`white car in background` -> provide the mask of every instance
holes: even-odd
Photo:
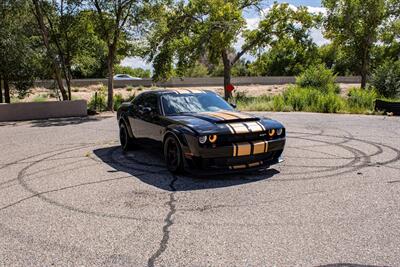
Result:
[[[142,78],[137,77],[133,77],[127,74],[117,74],[115,75],[114,75],[113,79],[116,80],[142,80]]]

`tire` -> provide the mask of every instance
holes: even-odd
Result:
[[[134,139],[129,136],[128,130],[126,125],[123,121],[122,123],[120,123],[119,131],[119,135],[121,147],[123,151],[128,151],[133,149],[135,145],[134,144]]]
[[[184,168],[182,167],[184,166],[183,161],[182,150],[179,142],[174,136],[170,135],[166,139],[164,143],[164,156],[167,167],[169,171],[175,174],[182,173]]]

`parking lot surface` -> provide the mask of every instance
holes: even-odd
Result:
[[[215,177],[173,176],[166,170],[160,150],[145,148],[123,154],[119,146],[117,122],[114,115],[84,118],[12,123],[0,123],[0,265],[40,266],[57,265],[154,266],[400,266],[400,117],[314,114],[308,113],[265,113],[286,125],[288,135],[284,162],[260,173],[228,175]]]

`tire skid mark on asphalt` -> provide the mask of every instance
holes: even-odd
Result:
[[[39,180],[43,178],[46,178],[50,176],[54,176],[55,175],[64,173],[68,171],[73,171],[90,167],[98,165],[95,162],[94,164],[90,164],[83,166],[64,169],[61,171],[50,173],[44,175],[32,177],[31,174],[27,174],[24,178],[25,181],[35,181]],[[2,190],[15,186],[19,185],[19,183],[14,183],[16,184],[7,185],[9,186],[0,187],[0,190]],[[49,170],[53,170],[55,169],[51,169]],[[65,167],[65,166],[66,165],[62,166]]]
[[[18,178],[14,178],[6,181],[2,183],[0,183],[0,186],[2,185],[6,185],[2,187],[0,187],[0,189],[1,190],[5,189],[18,185]],[[38,179],[48,176],[50,174],[39,176],[33,177],[32,173],[25,175],[33,178],[27,179],[25,180],[29,181],[35,180]],[[41,170],[36,173],[33,174],[36,174],[45,171],[49,170],[53,170],[56,168],[47,168],[46,170],[44,169]],[[53,173],[51,174],[56,174],[66,172],[64,171],[73,170],[77,168],[72,168],[74,169],[69,169],[65,170],[65,169],[59,172]],[[67,158],[59,158],[57,159],[47,159],[46,161],[58,160],[62,160]],[[81,162],[82,162],[82,160],[78,161],[74,163]],[[57,166],[60,167],[64,167],[67,165],[62,165],[64,166]],[[69,158],[76,158],[74,157],[66,157]],[[88,157],[81,157],[85,159]],[[32,163],[36,163],[34,162],[29,162]],[[86,167],[90,167],[88,166],[83,166]],[[78,169],[80,168],[82,167],[78,167]]]
[[[84,147],[80,146],[79,147],[67,148],[59,150],[54,150],[56,151],[42,153],[42,155],[45,155],[51,153],[57,152],[58,153],[47,156],[39,160],[33,162],[29,164],[20,170],[18,174],[16,179],[12,179],[20,181],[22,177],[22,174],[31,167],[41,162],[57,155],[60,155],[69,152],[81,149]],[[0,207],[0,211],[20,203],[31,198],[38,196],[39,192],[35,192],[30,196],[22,199],[1,208]],[[36,155],[29,158],[31,158],[36,157],[41,155],[38,154]]]
[[[0,170],[8,167],[13,165],[20,164],[25,164],[34,163],[32,162],[26,162],[26,160],[31,159],[38,157],[43,156],[47,154],[61,151],[72,148],[76,148],[78,147],[96,145],[100,143],[95,142],[93,143],[76,143],[62,144],[65,145],[69,145],[72,147],[67,147],[62,149],[58,149],[47,151],[48,152],[39,153],[20,159],[13,161],[9,163],[4,164],[0,164]]]
[[[343,138],[347,138],[349,143],[351,141],[356,141],[370,145],[378,149],[377,151],[371,154],[367,154],[362,151],[358,149],[353,148],[349,146],[345,146],[336,142],[331,142],[313,139],[301,137],[296,138],[314,142],[320,142],[328,144],[334,146],[338,146],[350,151],[355,156],[352,158],[348,158],[353,160],[346,164],[342,165],[332,168],[328,171],[332,171],[337,170],[343,168],[350,168],[349,170],[331,174],[311,177],[307,177],[291,179],[280,179],[278,178],[269,180],[272,182],[275,181],[299,181],[316,179],[327,178],[337,176],[359,170],[367,167],[374,166],[371,163],[371,157],[373,157],[383,153],[382,147],[386,147],[393,151],[397,154],[394,158],[386,161],[376,163],[377,165],[382,166],[398,161],[400,158],[400,150],[390,146],[383,144],[375,142],[355,138],[349,133],[350,137],[339,136],[326,134],[322,135],[326,137]],[[297,174],[304,174],[309,172],[293,172],[289,173],[280,173],[281,176]],[[319,173],[328,172],[325,169],[320,171],[314,171],[314,173]],[[359,160],[363,158],[363,163],[360,165],[353,165],[361,161]],[[304,167],[302,166],[296,166],[299,167]]]
[[[24,158],[20,160],[16,161],[6,164],[2,167],[0,167],[0,170],[8,167],[13,165],[22,164],[28,164],[33,165],[39,162],[37,161],[24,162],[26,161],[24,160],[31,159],[49,154],[49,153],[53,153],[62,151],[70,149],[81,148],[82,146],[72,146],[74,147],[69,147],[61,149],[53,150],[42,153],[37,154]],[[14,178],[6,181],[1,182],[0,185],[0,186],[6,184],[14,182],[18,180],[18,178]],[[55,161],[60,159],[51,159],[49,156],[49,158],[45,160],[50,160]],[[91,145],[92,144],[87,144],[83,146],[85,146],[87,147]],[[58,154],[62,155],[64,152]]]
[[[78,147],[67,150],[65,149],[58,153],[46,157],[32,163],[22,169],[18,174],[18,178],[19,183],[24,189],[32,194],[31,196],[21,201],[15,202],[1,208],[0,207],[0,211],[8,208],[23,202],[29,199],[36,197],[41,200],[51,205],[55,206],[71,211],[99,217],[107,218],[111,218],[132,220],[144,222],[154,222],[158,223],[162,220],[143,218],[141,218],[130,216],[111,214],[80,209],[76,207],[66,205],[58,202],[44,195],[45,194],[83,186],[124,179],[129,179],[133,177],[147,174],[144,169],[142,172],[120,177],[97,181],[79,184],[52,190],[41,192],[36,191],[29,186],[25,181],[26,175],[26,171],[33,166],[42,162],[52,157],[59,155],[88,147],[87,145],[82,147]],[[103,162],[92,157],[92,159],[102,164]],[[153,172],[160,174],[159,170],[158,172]]]
[[[169,185],[169,186],[172,191],[169,195],[170,199],[169,200],[166,204],[168,206],[169,210],[164,220],[165,223],[162,229],[163,235],[158,248],[156,252],[148,259],[148,263],[147,266],[150,267],[154,267],[156,261],[162,254],[167,248],[169,239],[170,237],[170,229],[169,229],[173,224],[172,216],[174,215],[177,210],[175,205],[176,201],[175,196],[176,189],[174,185],[178,178],[176,175],[172,175],[172,179]]]

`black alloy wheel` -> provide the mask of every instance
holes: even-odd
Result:
[[[172,172],[173,173],[181,173],[183,170],[183,162],[182,151],[179,142],[175,137],[171,136],[168,136],[164,143],[164,152],[165,160],[168,170]]]
[[[124,122],[120,123],[120,132],[119,130],[120,143],[123,151],[128,151],[133,148],[133,139],[129,136],[128,129]]]

